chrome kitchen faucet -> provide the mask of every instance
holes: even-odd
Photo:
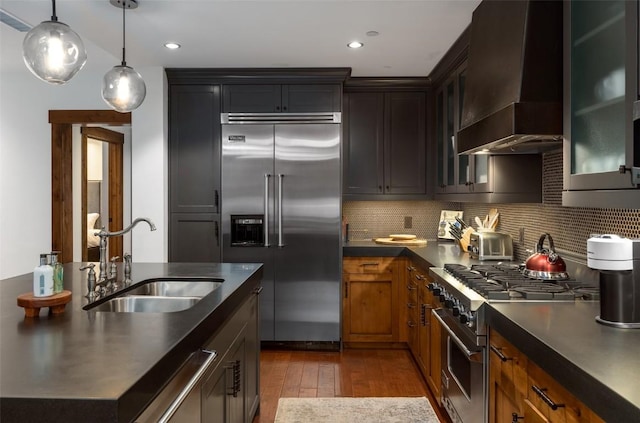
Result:
[[[115,272],[111,273],[107,273],[107,240],[109,237],[122,236],[130,231],[141,221],[148,223],[151,231],[155,231],[157,226],[148,218],[143,217],[141,218],[137,218],[126,228],[122,230],[113,232],[106,231],[104,226],[100,231],[95,234],[100,238],[99,247],[100,254],[99,265],[99,277],[96,285],[100,286],[100,285],[104,286],[113,281],[116,277]]]

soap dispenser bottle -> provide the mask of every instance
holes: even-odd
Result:
[[[50,254],[51,258],[51,265],[53,268],[53,275],[54,293],[57,294],[63,292],[63,268],[62,264],[58,260],[58,252],[53,252]]]
[[[40,265],[34,269],[33,278],[33,295],[36,297],[44,297],[53,295],[53,268],[47,264],[47,254],[40,254]]]

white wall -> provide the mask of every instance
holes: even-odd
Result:
[[[132,230],[132,261],[137,262],[165,262],[168,257],[168,200],[167,115],[167,85],[164,70],[158,67],[137,69],[144,78],[147,88],[145,102],[132,114],[132,141],[131,145],[132,165],[132,184],[131,188],[132,204],[132,218],[141,217],[148,217],[154,222],[157,230],[152,233],[144,222],[139,224]]]
[[[0,45],[0,181],[0,279],[31,272],[38,262],[39,253],[51,251],[51,133],[47,111],[58,109],[108,109],[100,96],[101,78],[112,65],[119,64],[120,60],[85,41],[89,58],[86,66],[69,82],[62,86],[51,86],[37,79],[23,66],[4,66],[22,59],[8,55],[16,48],[6,48],[12,44],[21,43],[22,36],[7,35],[3,30]],[[147,84],[147,98],[138,110],[132,113],[132,215],[150,217],[159,230],[152,233],[140,226],[132,231],[133,261],[167,261],[166,209],[167,185],[166,122],[166,85],[162,68],[148,68],[140,71]],[[135,58],[130,58],[131,65],[135,66]]]

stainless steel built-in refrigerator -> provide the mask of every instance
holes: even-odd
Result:
[[[256,114],[222,113],[222,202],[223,262],[264,262],[263,291],[261,295],[261,340],[266,341],[280,341],[335,342],[340,340],[340,138],[340,113],[286,114]]]

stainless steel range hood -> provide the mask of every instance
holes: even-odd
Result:
[[[488,151],[499,153],[539,152],[562,147],[562,1],[510,0],[485,0],[475,9],[472,19],[467,74],[462,114],[461,129],[458,133],[458,153]]]

